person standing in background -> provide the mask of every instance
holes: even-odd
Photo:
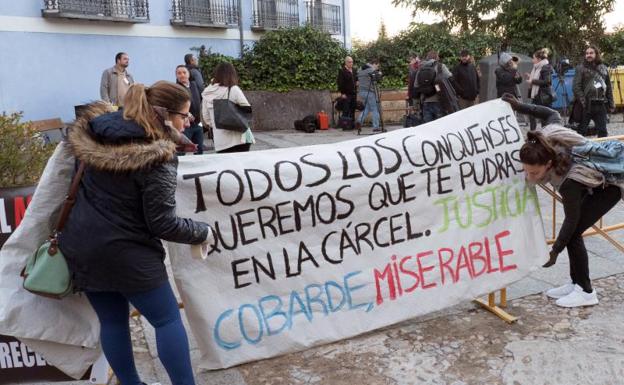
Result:
[[[190,112],[192,116],[189,117],[190,126],[183,131],[184,135],[197,145],[197,150],[195,154],[203,154],[203,139],[204,141],[203,129],[199,124],[200,120],[201,106],[201,93],[195,81],[189,79],[190,75],[185,65],[179,65],[176,69],[176,82],[187,90],[191,96],[190,100],[191,100]]]
[[[102,74],[100,86],[100,95],[101,99],[114,105],[119,107],[123,107],[124,98],[130,87],[134,82],[132,75],[126,70],[129,65],[129,57],[127,53],[123,52],[118,52],[115,57],[115,66],[107,69]]]
[[[198,62],[196,58],[191,54],[186,54],[184,57],[185,65],[188,70],[190,75],[188,80],[194,81],[198,87],[200,92],[203,92],[205,85],[204,79],[198,66]]]
[[[459,105],[461,109],[465,109],[474,105],[475,101],[479,94],[480,80],[479,75],[473,61],[471,54],[468,50],[464,49],[460,52],[460,62],[454,67],[452,71],[455,81],[456,91],[459,98]]]

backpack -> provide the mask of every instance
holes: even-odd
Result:
[[[432,65],[425,66],[420,68],[416,76],[416,83],[419,86],[415,86],[415,91],[417,95],[423,95],[426,97],[430,97],[436,94],[435,82],[437,73],[437,68],[439,64],[437,62]]]
[[[604,175],[606,183],[619,184],[624,182],[624,142],[615,140],[600,142],[590,142],[572,147],[572,155],[574,163],[580,164],[599,171]]]

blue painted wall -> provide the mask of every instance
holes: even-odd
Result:
[[[33,120],[57,117],[67,120],[73,119],[73,105],[99,99],[99,85],[103,70],[114,65],[114,56],[119,51],[129,52],[130,60],[129,71],[138,82],[150,84],[158,80],[175,80],[175,67],[179,64],[183,64],[183,56],[190,52],[189,48],[203,44],[211,47],[216,51],[232,56],[238,56],[239,42],[235,40],[220,41],[216,40],[206,41],[198,39],[129,37],[119,36],[77,35],[64,35],[41,33],[2,32],[0,40],[0,50],[5,58],[0,61],[0,111],[24,111],[25,117]]]
[[[240,51],[237,29],[220,30],[193,28],[175,28],[170,25],[171,0],[150,0],[150,22],[146,24],[134,24],[76,20],[54,20],[41,17],[42,0],[0,0],[0,112],[23,111],[25,119],[34,120],[59,117],[66,121],[74,119],[74,106],[99,98],[99,84],[103,70],[114,65],[114,55],[120,51],[128,52],[130,59],[129,71],[138,82],[149,84],[162,79],[175,80],[174,68],[183,62],[183,56],[191,51],[190,47],[198,47],[203,44],[215,51],[231,56],[238,56]],[[243,0],[243,26],[246,44],[251,44],[262,35],[251,32],[252,0]],[[300,21],[304,24],[306,16],[304,7],[300,13]],[[342,0],[328,0],[333,4],[342,5]],[[347,41],[350,41],[347,14]],[[349,2],[344,0],[348,13]]]

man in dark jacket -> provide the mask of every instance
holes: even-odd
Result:
[[[350,118],[352,122],[354,121],[357,98],[357,71],[353,69],[353,59],[348,56],[345,59],[344,64],[338,72],[337,80],[338,90],[341,93],[339,102],[341,104],[342,116]]]
[[[583,106],[583,117],[577,132],[583,135],[587,135],[587,128],[590,120],[594,121],[598,138],[608,136],[607,127],[607,109],[613,112],[615,108],[610,79],[607,67],[602,63],[600,51],[596,46],[588,46],[585,51],[585,61],[577,67],[573,83],[574,98]]]
[[[199,125],[201,113],[201,92],[195,81],[189,79],[189,73],[185,65],[179,65],[176,69],[176,82],[186,88],[189,92],[191,96],[191,103],[190,112],[193,116],[193,118],[190,122],[190,126],[184,130],[184,134],[195,144],[198,146],[196,154],[203,154],[203,143],[204,137],[203,132],[203,128]]]
[[[445,64],[441,63],[438,52],[434,50],[430,50],[427,54],[425,61],[421,62],[420,66],[415,78],[415,93],[420,99],[422,103],[423,121],[425,123],[433,121],[444,116],[448,113],[456,112],[459,108],[455,88],[456,86],[452,74]]]
[[[474,105],[476,99],[479,93],[480,82],[479,75],[475,66],[473,63],[472,56],[468,50],[465,49],[460,52],[460,62],[453,68],[452,72],[456,87],[456,92],[459,98],[459,105],[461,109],[464,109]]]
[[[188,70],[190,75],[189,78],[190,80],[194,81],[199,89],[200,93],[205,89],[205,83],[203,77],[199,69],[197,59],[191,54],[186,54],[184,57],[185,65]]]

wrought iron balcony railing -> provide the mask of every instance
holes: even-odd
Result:
[[[322,3],[322,1],[314,0],[306,2],[307,18],[307,23],[318,29],[331,34],[336,35],[342,33],[341,12],[340,6],[336,5]]]
[[[295,27],[299,25],[299,7],[298,0],[254,0],[253,5],[253,18],[252,29],[257,30],[269,30],[281,28]]]
[[[148,0],[44,0],[44,7],[41,14],[45,17],[70,18],[97,20],[120,21],[126,22],[137,23],[149,22],[149,13]]]
[[[171,24],[178,26],[190,26],[207,27],[226,28],[238,26],[239,20],[238,0],[173,0],[172,7],[172,15]]]

